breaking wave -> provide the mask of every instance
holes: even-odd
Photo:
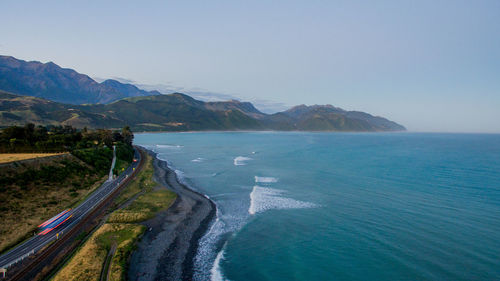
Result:
[[[210,271],[211,277],[211,281],[228,281],[228,279],[224,277],[220,267],[220,261],[224,259],[224,255],[225,249],[226,244],[225,243],[222,249],[221,249],[217,255],[215,260],[213,266]]]
[[[278,179],[273,177],[263,177],[255,176],[255,182],[258,183],[274,183],[278,182]]]
[[[227,232],[225,223],[219,218],[220,214],[218,207],[216,210],[216,219],[210,228],[200,240],[199,245],[195,259],[195,271],[193,275],[193,280],[199,281],[200,280],[224,280],[223,276],[220,269],[220,261],[223,257],[222,251],[224,251],[225,243],[217,254],[217,245],[223,235]],[[209,262],[213,260],[213,263]]]
[[[283,197],[282,196],[286,191],[278,189],[268,188],[269,187],[254,186],[252,191],[250,194],[250,206],[248,212],[251,215],[273,209],[292,209],[313,208],[318,206],[313,203],[302,201],[296,200],[291,198]]]
[[[184,147],[181,145],[165,145],[157,144],[156,147],[159,148],[175,149],[178,149]]]
[[[252,158],[241,156],[237,156],[239,157],[234,158],[234,164],[235,166],[239,166],[246,165],[246,162],[250,160],[254,160]]]

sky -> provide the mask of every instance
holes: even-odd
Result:
[[[22,60],[52,61],[63,67],[71,68],[95,78],[119,77],[147,87],[153,85],[167,89],[179,89],[186,92],[211,93],[222,98],[229,97],[252,101],[269,113],[299,104],[329,104],[349,110],[358,110],[385,117],[404,125],[411,131],[448,132],[487,132],[500,133],[500,1],[425,0],[415,1],[313,1],[49,1],[1,0],[0,5],[2,20],[0,27],[0,54],[13,56]]]

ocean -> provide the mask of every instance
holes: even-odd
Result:
[[[180,179],[193,189],[206,195],[217,204],[217,219],[201,240],[196,258],[195,280],[469,280],[500,280],[500,135],[486,134],[388,133],[225,132],[203,132],[199,133],[150,133],[136,134],[135,143],[153,150],[176,171]]]

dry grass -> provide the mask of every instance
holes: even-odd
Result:
[[[65,153],[0,153],[0,164],[5,163],[23,160],[37,158],[41,158],[45,157],[58,155],[67,154],[67,152],[63,152]]]
[[[29,178],[25,180],[25,183],[18,181],[14,183],[6,183],[0,184],[0,198],[3,198],[0,207],[0,251],[4,251],[12,246],[33,235],[36,230],[38,225],[61,211],[75,204],[84,198],[98,187],[106,179],[91,173],[90,167],[86,173],[68,173],[63,182],[51,181],[33,181]],[[4,180],[9,177],[15,176],[22,177],[22,173],[30,170],[39,171],[41,167],[63,167],[69,162],[80,165],[80,167],[86,167],[86,165],[75,157],[69,155],[61,159],[45,159],[39,163],[31,163],[20,165],[7,164],[10,167],[3,167],[0,171],[0,180]]]
[[[128,258],[134,246],[135,242],[145,229],[145,227],[136,223],[141,222],[154,216],[157,212],[167,209],[175,200],[176,194],[165,189],[153,190],[153,187],[157,185],[153,178],[154,169],[152,164],[153,158],[147,154],[143,168],[117,199],[118,202],[122,203],[128,200],[142,191],[145,192],[136,198],[131,204],[124,208],[114,211],[109,217],[106,224],[99,228],[67,264],[63,268],[55,277],[54,280],[98,280],[103,269],[108,251],[114,245],[118,246],[109,266],[109,280],[126,280],[126,269]]]
[[[105,236],[101,234],[101,243],[106,247],[111,247],[112,244],[116,244],[117,248],[111,261],[108,272],[109,280],[125,280],[126,269],[128,258],[133,249],[135,242],[140,235],[145,231],[146,227],[138,224],[105,224],[122,228],[118,231],[116,230],[108,231]]]
[[[59,280],[63,281],[72,280],[99,280],[102,265],[104,262],[107,254],[106,250],[99,247],[95,241],[96,237],[100,232],[105,231],[105,228],[101,228],[96,231],[71,260],[67,265],[60,270],[53,280],[57,281]]]
[[[108,251],[113,243],[117,246],[116,253],[110,266],[110,280],[121,280],[123,270],[120,265],[120,260],[114,260],[119,258],[119,253],[129,253],[132,248],[134,242],[140,234],[144,231],[145,227],[140,225],[132,224],[114,224],[106,223],[95,232],[92,235],[71,259],[57,274],[53,279],[55,281],[66,281],[77,280],[88,281],[99,280],[103,265],[105,261]]]
[[[121,211],[119,212],[117,211],[112,213],[108,219],[108,222],[115,223],[125,223],[140,222],[146,220],[148,217],[146,213],[135,212],[125,211]]]

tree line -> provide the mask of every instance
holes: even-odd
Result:
[[[86,128],[79,130],[71,126],[35,126],[33,123],[29,123],[24,126],[13,126],[5,128],[0,131],[0,153],[36,153],[63,152],[107,146],[109,148],[116,144],[124,145],[131,148],[134,136],[128,125],[119,131],[115,131],[103,129],[90,130]]]

